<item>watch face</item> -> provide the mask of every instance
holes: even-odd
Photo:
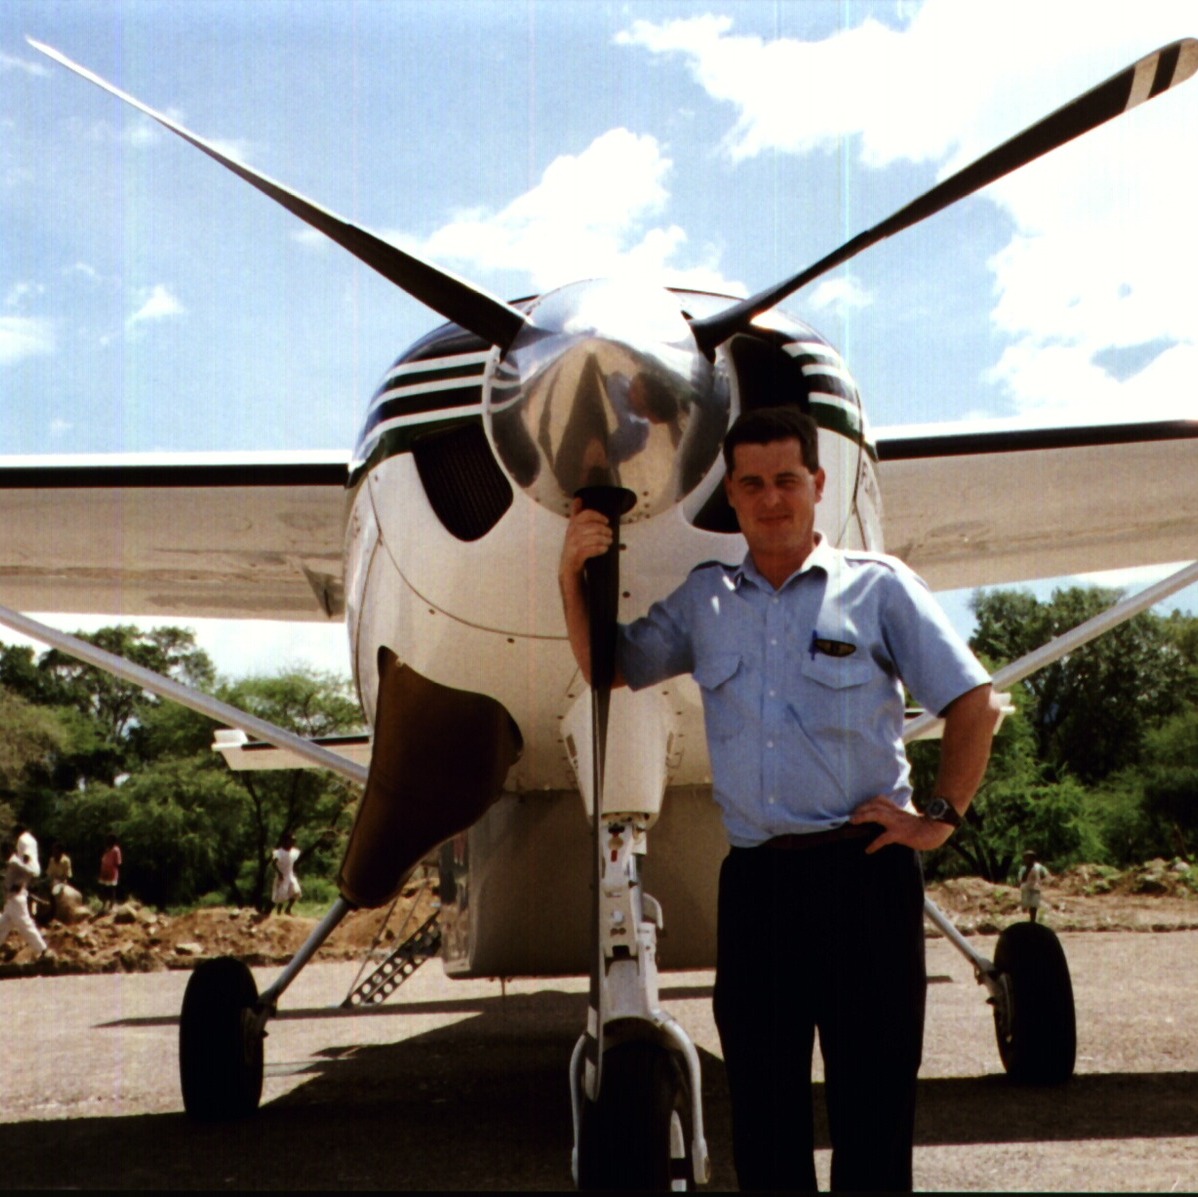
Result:
[[[949,823],[955,827],[961,825],[961,817],[952,805],[945,798],[937,797],[930,801],[926,809],[926,813],[932,820]]]

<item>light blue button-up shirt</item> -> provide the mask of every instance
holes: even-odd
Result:
[[[692,673],[701,690],[715,794],[732,845],[748,848],[777,835],[830,829],[844,823],[857,805],[876,794],[886,794],[901,807],[910,802],[909,767],[903,745],[904,684],[925,708],[941,714],[954,699],[991,679],[951,625],[922,580],[899,560],[882,554],[835,550],[822,537],[801,568],[775,590],[747,557],[738,568],[713,563],[695,568],[680,587],[641,618],[619,629],[618,662],[624,677],[635,690],[683,673]]]

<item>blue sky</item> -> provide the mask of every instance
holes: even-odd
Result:
[[[182,142],[31,50],[24,35],[43,40],[313,200],[508,297],[583,277],[633,271],[671,282],[743,293],[795,272],[1012,134],[1164,42],[1198,32],[1191,2],[842,2],[628,3],[286,2],[10,0],[0,7],[0,454],[349,448],[378,376],[436,317]],[[1192,82],[865,254],[786,303],[844,350],[875,426],[999,417],[1021,425],[1194,415],[1198,346],[1192,165],[1198,82]],[[270,651],[331,665],[343,659],[340,632],[291,630]],[[967,624],[963,595],[945,602]],[[245,638],[224,627],[220,645]]]

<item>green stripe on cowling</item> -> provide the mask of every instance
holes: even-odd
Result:
[[[471,415],[438,420],[430,420],[389,429],[380,436],[363,463],[351,471],[348,486],[353,487],[367,474],[385,460],[401,454],[410,452],[415,438],[424,434],[467,424],[481,422],[481,416]]]
[[[409,369],[401,373],[395,372],[388,375],[375,393],[376,399],[383,394],[396,388],[462,378],[476,378],[481,383],[485,370],[485,363],[476,362],[462,365],[437,367],[425,370]],[[400,366],[411,367],[420,363],[403,362]]]
[[[428,432],[480,421],[482,416],[472,415],[439,420],[433,419],[390,429],[379,437],[366,460],[351,472],[348,485],[355,486],[362,477],[381,462],[394,456],[411,451],[413,438]],[[811,414],[821,429],[836,433],[863,447],[873,461],[877,460],[876,446],[863,438],[860,423],[853,415],[842,407],[813,400],[810,404]]]

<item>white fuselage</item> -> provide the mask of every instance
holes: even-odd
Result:
[[[570,652],[556,580],[565,520],[514,487],[510,506],[486,534],[467,542],[447,530],[430,502],[412,451],[385,452],[386,436],[413,438],[447,419],[482,419],[482,366],[477,351],[425,357],[426,370],[401,360],[381,389],[358,452],[359,472],[347,533],[346,592],[348,625],[362,707],[373,724],[377,694],[379,649],[388,648],[406,665],[442,686],[489,695],[503,705],[520,729],[524,751],[505,779],[505,798],[470,832],[471,937],[482,936],[486,914],[478,891],[493,873],[488,906],[512,907],[511,890],[559,870],[562,858],[584,850],[589,779],[589,694]],[[720,854],[698,689],[687,676],[645,691],[614,694],[605,786],[605,810],[637,811],[661,822],[651,838],[649,879],[657,859],[692,857],[698,841]],[[813,352],[811,409],[821,426],[820,452],[828,483],[817,516],[817,529],[840,547],[880,549],[878,490],[855,387],[831,346],[796,333],[793,344]],[[636,619],[703,561],[739,562],[746,549],[740,534],[702,530],[691,522],[723,477],[718,459],[694,494],[660,514],[622,526],[620,620]],[[510,951],[464,950],[462,972],[569,971],[585,967],[586,927],[574,945],[549,951],[548,941],[574,938],[562,879],[554,876],[556,912],[533,900],[504,919],[511,933],[492,930]],[[690,870],[704,891],[696,901],[659,892],[669,921],[694,904],[701,927],[692,935],[674,923],[678,952],[689,963],[712,937],[712,861]],[[664,817],[668,793],[693,806],[689,819]],[[821,395],[818,381],[825,369],[841,393]],[[470,751],[446,728],[447,751]],[[517,839],[521,850],[496,853],[497,837],[510,848]],[[742,403],[733,380],[732,417]],[[444,407],[428,409],[448,387]],[[417,411],[402,411],[405,397]],[[662,955],[671,964],[669,939]],[[572,810],[550,811],[564,801]]]

